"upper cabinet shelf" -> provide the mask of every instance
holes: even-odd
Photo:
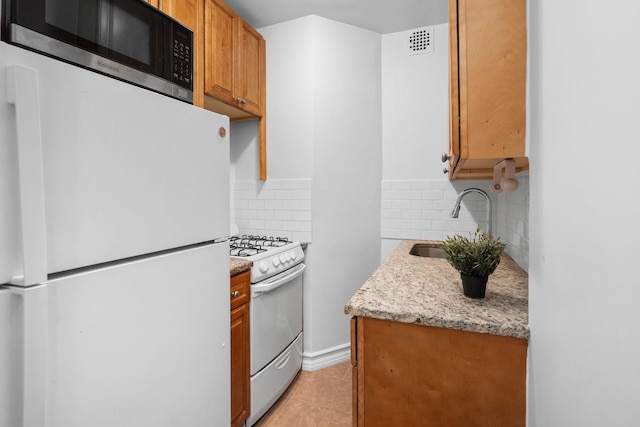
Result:
[[[451,121],[449,146],[448,171],[450,179],[492,179],[494,166],[505,158],[515,158],[517,171],[527,170],[529,166],[525,151],[526,115],[526,58],[527,54],[526,23],[526,0],[487,0],[481,1],[449,0],[450,30],[450,115]]]

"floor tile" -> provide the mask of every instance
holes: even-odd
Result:
[[[349,361],[311,372],[301,371],[289,388],[278,401],[254,427],[352,427],[352,413],[351,400],[352,396],[351,369]]]
[[[352,410],[352,384],[350,380],[342,380],[337,385],[332,399],[329,406],[329,409],[347,414],[351,414]]]

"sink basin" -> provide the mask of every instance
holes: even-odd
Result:
[[[410,249],[410,254],[415,256],[437,258],[446,258],[447,256],[445,252],[438,246],[434,244],[416,244]]]

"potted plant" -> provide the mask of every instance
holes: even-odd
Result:
[[[473,298],[484,298],[488,278],[495,270],[499,264],[501,256],[506,246],[500,239],[494,239],[490,236],[483,233],[482,234],[478,228],[475,233],[470,233],[470,237],[466,237],[459,234],[447,238],[443,243],[441,247],[446,254],[448,262],[461,274],[464,295]]]

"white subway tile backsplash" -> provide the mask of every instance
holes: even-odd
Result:
[[[422,200],[429,200],[434,201],[443,199],[443,192],[444,191],[435,189],[437,190],[430,189],[432,190],[423,190],[422,193]]]
[[[312,219],[310,210],[297,210],[295,211],[291,211],[292,215],[292,220],[300,222],[308,222],[310,225]]]
[[[402,218],[402,212],[404,212],[400,209],[394,209],[388,208],[390,209],[383,209],[381,215],[381,219],[398,219]]]
[[[408,210],[402,210],[401,213],[401,218],[403,219],[416,220],[421,218],[421,212],[422,211],[418,210],[406,209]]]
[[[443,219],[443,213],[439,211],[436,211],[432,209],[425,209],[421,211],[421,219],[426,220],[436,220]]]
[[[297,210],[305,211],[306,210],[311,211],[311,200],[282,200],[282,209]]]
[[[386,180],[381,182],[381,239],[413,239],[442,240],[455,233],[474,232],[478,227],[485,228],[486,206],[484,199],[476,194],[469,194],[463,201],[458,219],[451,219],[450,214],[459,191],[448,179],[438,180]],[[237,224],[241,234],[277,235],[303,242],[312,242],[312,181],[308,179],[294,180],[270,180],[265,182],[248,180],[234,181],[232,187],[232,207],[231,218]],[[523,269],[528,270],[529,238],[529,173],[518,174],[521,187],[514,193],[490,194],[493,213],[493,234],[507,243],[507,252]],[[468,181],[464,187],[486,187],[488,183],[479,181]]]
[[[450,215],[459,192],[448,179],[442,180],[386,180],[381,182],[381,239],[415,239],[442,240],[455,233],[474,232],[478,227],[485,229],[486,203],[483,197],[477,194],[469,194],[462,202],[459,218],[453,220]],[[528,270],[528,244],[529,178],[528,172],[519,174],[520,188],[514,193],[490,194],[492,202],[493,226],[493,235],[507,243],[507,252],[523,269]],[[486,187],[488,183],[479,181],[468,181],[466,187]],[[420,193],[420,197],[416,198],[416,189]]]
[[[414,209],[418,209],[423,211],[427,211],[433,209],[433,201],[429,200],[412,200],[411,204],[411,208]]]
[[[250,200],[248,203],[248,209],[251,210],[257,211],[264,210],[265,208],[265,201],[263,200]]]
[[[425,190],[429,190],[434,188],[433,183],[433,181],[425,180],[421,180],[423,181],[411,181],[411,188],[414,189]]]
[[[293,220],[294,216],[293,215],[293,211],[285,210],[281,210],[279,209],[274,211],[274,219],[282,220],[286,221],[289,220]]]
[[[298,180],[269,180],[265,182],[250,180],[237,180],[232,183],[232,206],[231,219],[237,224],[240,234],[251,234],[277,236],[303,242],[311,242],[312,234],[311,209],[311,180],[306,179]]]
[[[398,209],[402,210],[411,209],[412,205],[412,201],[410,200],[406,200],[403,199],[399,200],[392,200],[392,209]]]
[[[419,238],[423,240],[444,240],[445,237],[442,232],[429,230],[422,230]]]
[[[282,190],[278,190],[274,191],[275,196],[274,198],[282,200],[291,200],[295,199],[295,198],[293,194],[293,190],[289,189],[280,189]]]
[[[267,200],[266,199],[264,208],[268,210],[281,210],[282,208],[282,200],[276,199],[272,199],[274,200]]]

